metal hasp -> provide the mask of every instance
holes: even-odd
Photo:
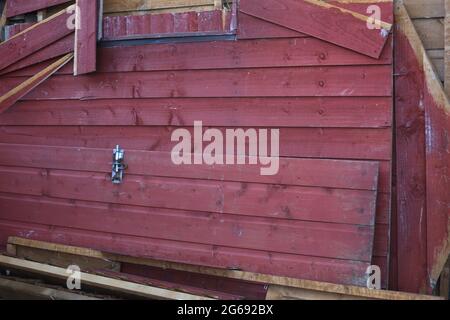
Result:
[[[124,156],[125,150],[121,149],[119,145],[117,145],[113,152],[112,176],[111,179],[113,184],[121,184],[123,180],[124,175],[124,171],[126,168],[126,166],[124,162]]]

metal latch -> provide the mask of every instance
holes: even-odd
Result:
[[[125,150],[121,149],[119,145],[117,145],[113,152],[112,176],[111,179],[113,184],[121,184],[123,180],[124,175],[124,171],[126,168],[126,164],[125,166],[124,160]]]

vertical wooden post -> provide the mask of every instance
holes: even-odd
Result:
[[[76,16],[75,43],[74,74],[75,76],[90,73],[96,71],[96,53],[98,21],[98,4],[96,0],[76,0]]]

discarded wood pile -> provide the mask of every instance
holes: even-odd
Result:
[[[10,269],[48,277],[52,279],[67,279],[66,265],[78,265],[81,270],[80,276],[84,286],[105,290],[111,294],[153,299],[244,299],[294,299],[311,300],[316,299],[363,300],[367,299],[402,300],[441,299],[437,297],[418,295],[348,286],[339,285],[245,272],[203,267],[111,254],[90,249],[74,247],[19,238],[10,238],[8,242],[8,255],[0,255],[0,269]],[[216,278],[216,282],[227,279],[237,280],[241,281],[242,289],[234,288],[237,293],[219,293],[203,288],[194,288],[182,283],[181,273],[184,277],[185,284],[192,276]],[[133,265],[150,271],[156,268],[167,274],[178,272],[179,276],[174,278],[180,283],[172,283],[126,274],[121,270],[131,270]],[[43,296],[47,295],[62,299],[73,299],[68,293],[49,290],[47,294],[38,289],[38,294]],[[13,284],[26,292],[34,293],[36,289],[25,288],[23,283]],[[0,277],[0,297],[2,290],[2,284],[7,284]],[[250,287],[261,287],[260,294]],[[205,285],[210,286],[214,281],[209,280]],[[261,298],[261,292],[266,295]],[[82,299],[82,295],[75,297]],[[221,288],[227,290],[232,288]]]

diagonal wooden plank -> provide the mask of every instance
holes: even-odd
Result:
[[[5,68],[58,40],[66,36],[74,31],[70,27],[67,22],[71,19],[71,13],[65,10],[63,10],[58,13],[44,20],[17,34],[5,42],[0,44],[0,66],[0,70]]]
[[[59,57],[63,55],[74,51],[74,34],[72,33],[67,36],[32,54],[10,66],[0,71],[0,75],[2,75],[28,67],[33,65],[38,64],[51,59]]]
[[[378,59],[387,40],[392,25],[378,20],[380,28],[371,29],[367,26],[370,21],[368,16],[327,3],[316,0],[247,0],[240,3],[240,11],[244,13],[279,25],[335,44]]]
[[[17,101],[53,74],[68,62],[72,59],[73,55],[72,53],[66,55],[62,58],[50,65],[46,68],[34,76],[27,80],[4,95],[0,99],[0,114],[7,110],[10,107]]]
[[[32,1],[28,0],[8,0],[6,6],[6,13],[7,17],[11,17],[30,12],[38,11],[39,10],[71,1],[72,0],[34,0]]]

